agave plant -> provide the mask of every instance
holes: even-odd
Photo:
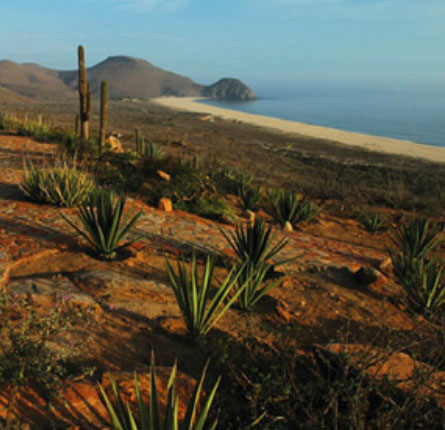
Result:
[[[175,391],[176,363],[172,370],[167,386],[167,400],[164,417],[161,415],[154,363],[154,359],[152,355],[150,390],[148,405],[144,403],[139,382],[136,373],[134,379],[134,383],[137,405],[137,411],[133,412],[128,402],[123,397],[117,383],[110,373],[111,388],[113,394],[112,399],[107,395],[103,387],[99,385],[102,397],[106,406],[113,430],[203,430],[207,428],[215,430],[217,425],[217,420],[213,421],[210,426],[206,427],[209,411],[219,385],[220,378],[214,385],[198,414],[198,406],[206,373],[207,365],[203,371],[200,380],[197,384],[188,405],[185,417],[182,423],[178,424],[178,408],[179,398]]]
[[[255,211],[257,208],[262,195],[260,188],[252,187],[244,184],[238,186],[238,194],[242,208],[245,210]]]
[[[265,279],[272,266],[264,262],[254,266],[248,263],[240,265],[240,263],[235,264],[239,276],[234,285],[234,291],[237,292],[242,288],[242,291],[238,298],[238,305],[242,311],[252,311],[255,304],[280,283],[282,279],[277,279],[266,283]]]
[[[387,221],[386,217],[385,217],[379,212],[372,212],[366,213],[361,215],[359,219],[362,225],[367,231],[372,232],[376,232],[380,231],[384,228]]]
[[[162,159],[164,156],[164,151],[157,145],[151,142],[150,142],[148,146],[146,146],[145,151],[145,155],[154,159]]]
[[[429,223],[431,222],[427,219],[420,218],[411,220],[409,223],[400,225],[397,229],[393,229],[390,237],[392,241],[396,246],[398,251],[408,258],[415,259],[425,258],[439,246],[443,240],[443,238],[440,233],[440,229],[438,225]]]
[[[413,309],[423,313],[430,314],[444,308],[445,304],[445,267],[433,259],[427,260],[422,258],[416,259],[401,254],[397,254],[392,257],[394,272],[395,276],[403,287],[407,294],[409,302]]]
[[[297,193],[279,189],[281,190],[271,191],[267,192],[268,204],[266,210],[276,222],[283,226],[288,222],[294,226],[302,222],[311,220],[320,214],[320,210],[314,203],[299,197]]]
[[[255,219],[254,223],[241,224],[233,231],[227,231],[221,230],[221,232],[236,255],[239,262],[243,263],[247,262],[251,265],[256,268],[260,267],[262,263],[268,262],[280,252],[288,243],[287,239],[283,238],[273,245],[275,234],[272,234],[272,226],[266,227],[266,224],[260,219]]]
[[[65,162],[58,162],[57,166],[46,168],[36,168],[31,164],[25,165],[25,172],[19,187],[26,196],[35,201],[59,206],[68,207],[76,206],[83,203],[88,199],[95,188],[95,184],[88,174],[78,169],[76,165],[70,166]]]
[[[78,208],[77,215],[84,229],[84,231],[78,227],[68,218],[62,214],[62,216],[77,232],[87,240],[101,258],[108,259],[112,259],[116,257],[116,253],[130,245],[132,242],[127,242],[122,245],[119,244],[127,233],[131,230],[143,211],[134,214],[131,208],[124,217],[124,209],[126,201],[125,197],[121,196],[116,199],[116,195],[110,191],[98,191],[92,195],[88,202]]]
[[[189,271],[188,266],[184,260],[178,262],[176,272],[167,259],[167,270],[170,281],[190,337],[194,340],[204,337],[226,312],[236,300],[243,290],[243,286],[240,286],[235,294],[226,301],[234,286],[238,280],[239,275],[236,271],[236,267],[232,269],[218,288],[216,293],[211,299],[211,286],[214,276],[215,258],[211,256],[207,256],[203,272],[201,277],[199,276],[196,255],[193,255]]]

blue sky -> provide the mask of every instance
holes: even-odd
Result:
[[[161,67],[189,76],[202,83],[210,83],[224,76],[236,76],[251,84],[302,82],[308,80],[342,82],[408,82],[445,83],[445,0],[88,0],[4,0],[1,9],[2,23],[0,27],[0,58],[23,62],[34,62],[53,68],[67,69],[76,68],[76,47],[81,42],[86,48],[88,65],[92,65],[111,55],[123,54],[143,58]]]

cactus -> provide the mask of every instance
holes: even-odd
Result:
[[[81,132],[81,138],[86,140],[89,139],[89,122],[91,107],[91,95],[87,78],[85,63],[85,52],[83,46],[80,45],[78,48],[78,86],[80,101],[80,110]]]
[[[80,136],[81,124],[80,115],[78,114],[76,114],[75,119],[75,136],[78,137]]]
[[[136,148],[136,152],[140,154],[141,152],[141,142],[142,144],[140,132],[138,128],[136,128],[135,131],[135,138]]]
[[[99,146],[101,151],[105,144],[108,115],[108,85],[106,81],[101,81],[101,93],[100,116],[100,125]]]

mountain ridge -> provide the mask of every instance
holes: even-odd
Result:
[[[110,92],[110,98],[117,100],[126,98],[147,99],[163,96],[205,96],[228,100],[250,100],[256,97],[254,92],[239,80],[230,78],[225,78],[209,86],[205,86],[195,82],[189,78],[158,67],[143,59],[122,55],[115,55],[108,58],[87,69],[87,74],[93,96],[100,92],[100,84],[102,80],[108,81]],[[24,63],[20,64],[9,60],[0,60],[0,87],[26,97],[48,99],[72,97],[77,93],[77,70],[60,70],[52,69],[33,63]],[[218,88],[218,82],[225,82],[224,88]]]

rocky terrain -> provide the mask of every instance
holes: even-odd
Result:
[[[168,379],[168,368],[177,359],[180,371],[178,384],[182,398],[190,398],[190,384],[198,375],[211,350],[218,362],[218,342],[230,346],[230,354],[248,355],[246,348],[253,341],[265,348],[291,348],[303,351],[317,344],[318,351],[335,356],[346,352],[361,358],[364,352],[374,360],[383,349],[382,361],[370,369],[372,377],[383,378],[390,373],[402,391],[413,390],[412,380],[419,370],[426,369],[430,379],[421,393],[445,405],[443,389],[444,369],[431,367],[432,351],[428,346],[436,342],[436,326],[408,311],[403,299],[404,293],[394,280],[388,256],[390,245],[386,233],[368,234],[355,220],[323,214],[317,223],[305,225],[295,232],[278,232],[276,239],[285,238],[290,241],[279,257],[289,261],[278,269],[285,277],[283,283],[264,298],[255,313],[245,315],[235,307],[227,312],[210,334],[210,351],[199,349],[187,340],[185,328],[165,271],[165,256],[173,260],[194,250],[201,255],[208,253],[231,253],[220,229],[231,231],[233,226],[214,222],[179,211],[166,212],[138,200],[134,201],[142,215],[130,237],[134,242],[125,258],[111,262],[99,261],[91,255],[84,240],[74,235],[59,213],[73,218],[74,209],[61,209],[31,202],[24,198],[18,186],[23,170],[23,157],[26,153],[35,163],[54,154],[57,146],[2,132],[0,136],[0,287],[14,296],[31,297],[36,308],[47,309],[53,293],[93,311],[94,325],[80,324],[66,334],[59,342],[69,339],[81,341],[81,360],[97,368],[93,379],[68,380],[62,390],[64,401],[56,400],[49,412],[42,393],[32,387],[22,387],[13,414],[38,429],[57,423],[58,428],[107,428],[106,410],[98,394],[97,379],[110,391],[110,382],[105,370],[110,368],[131,399],[132,372],[137,369],[146,388],[149,379],[148,366],[150,351],[154,350],[158,359],[160,382],[164,387]],[[9,386],[0,388],[0,417],[6,418]],[[243,399],[240,406],[247,407],[249,400]]]

